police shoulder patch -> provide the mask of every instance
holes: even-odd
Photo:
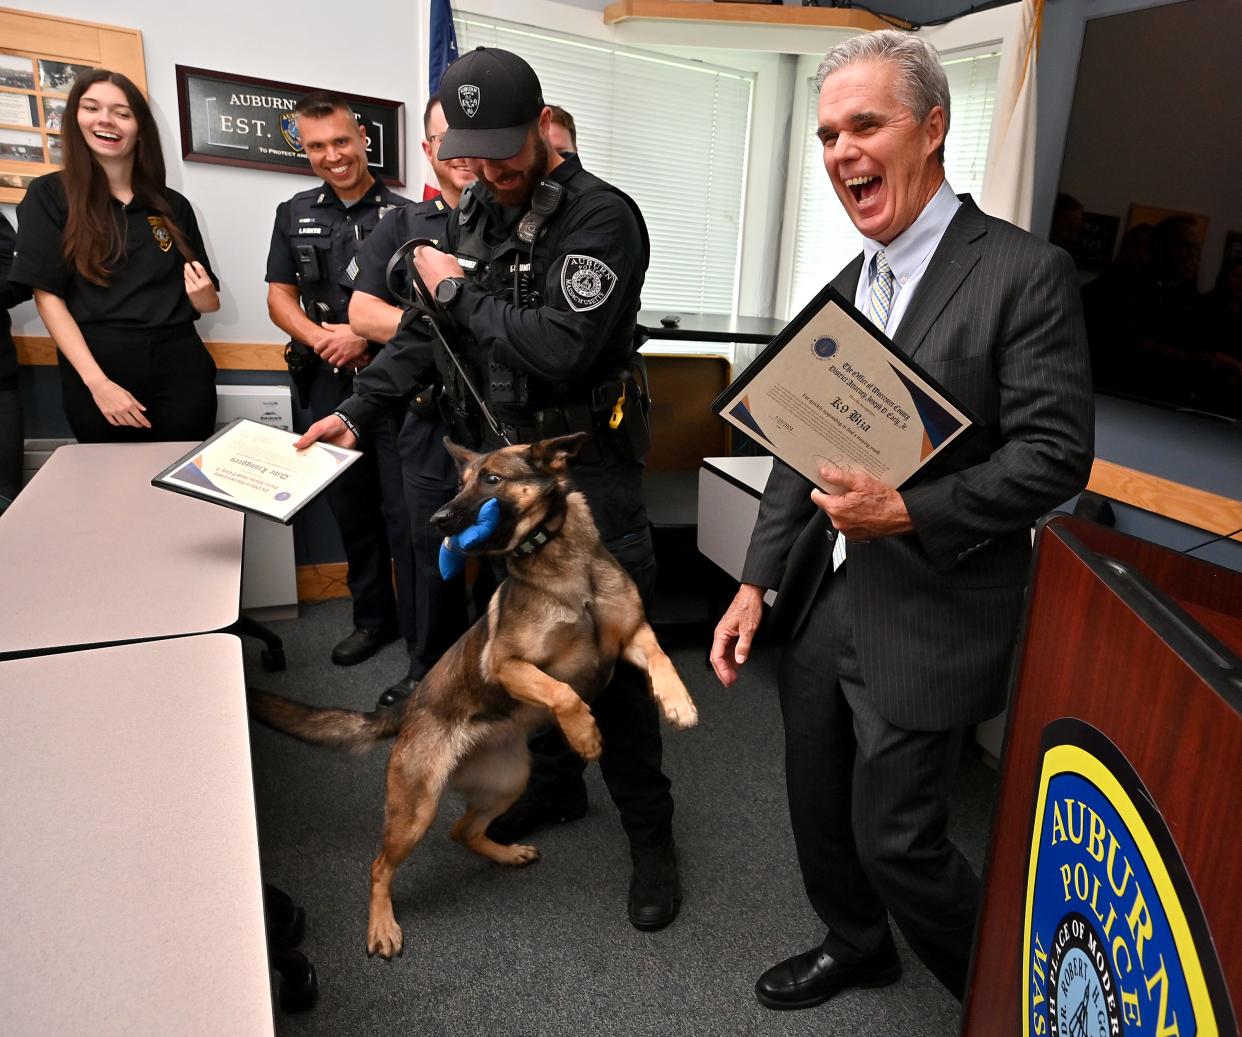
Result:
[[[607,299],[616,285],[617,277],[608,265],[597,259],[579,254],[569,254],[565,259],[561,274],[561,288],[572,309],[577,312],[589,311],[603,304]]]

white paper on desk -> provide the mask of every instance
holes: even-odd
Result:
[[[360,451],[319,443],[299,452],[293,446],[299,435],[239,417],[154,478],[153,485],[286,522],[361,456]]]
[[[850,303],[829,287],[820,293],[713,404],[713,410],[821,488],[836,491],[820,478],[820,467],[828,462],[845,471],[862,471],[896,488],[971,426],[973,419],[870,325]]]

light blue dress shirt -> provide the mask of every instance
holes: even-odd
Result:
[[[864,261],[855,296],[855,305],[864,315],[868,314],[868,303],[874,271],[873,257],[882,247],[894,278],[894,297],[887,324],[883,331],[892,338],[925,271],[930,260],[961,203],[945,180],[913,223],[887,246],[864,238],[863,249]]]

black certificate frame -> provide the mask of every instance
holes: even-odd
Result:
[[[955,438],[960,441],[977,433],[985,424],[977,414],[963,404],[936,379],[902,351],[843,295],[828,283],[771,341],[734,381],[719,394],[711,405],[712,412],[723,419],[723,411],[803,330],[819,312],[832,302],[840,308],[893,359],[919,376],[930,388],[964,416],[966,424]],[[917,469],[896,489],[900,489],[919,475]]]
[[[175,65],[182,158],[189,161],[315,176],[296,138],[296,128],[292,123],[292,111],[297,99],[322,88],[181,65]],[[372,173],[392,187],[405,186],[405,102],[341,92],[368,133],[368,165]]]
[[[243,417],[238,417],[218,429],[209,437],[188,451],[150,479],[150,483],[153,487],[261,518],[280,525],[290,526],[296,517],[351,465],[356,462],[356,458],[344,464],[316,491],[305,499],[286,516],[282,518],[259,508],[197,489],[190,482],[175,479],[174,475],[196,456],[244,422],[258,423]],[[316,444],[333,451],[345,449],[330,444]]]

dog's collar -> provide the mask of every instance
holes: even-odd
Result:
[[[511,557],[518,559],[527,558],[546,546],[557,534],[560,530],[554,531],[550,530],[541,524],[525,539],[510,552]]]
[[[545,516],[544,521],[521,542],[509,552],[510,557],[517,559],[528,558],[540,550],[559,535],[564,526],[567,510],[564,500],[560,499],[551,511]]]

